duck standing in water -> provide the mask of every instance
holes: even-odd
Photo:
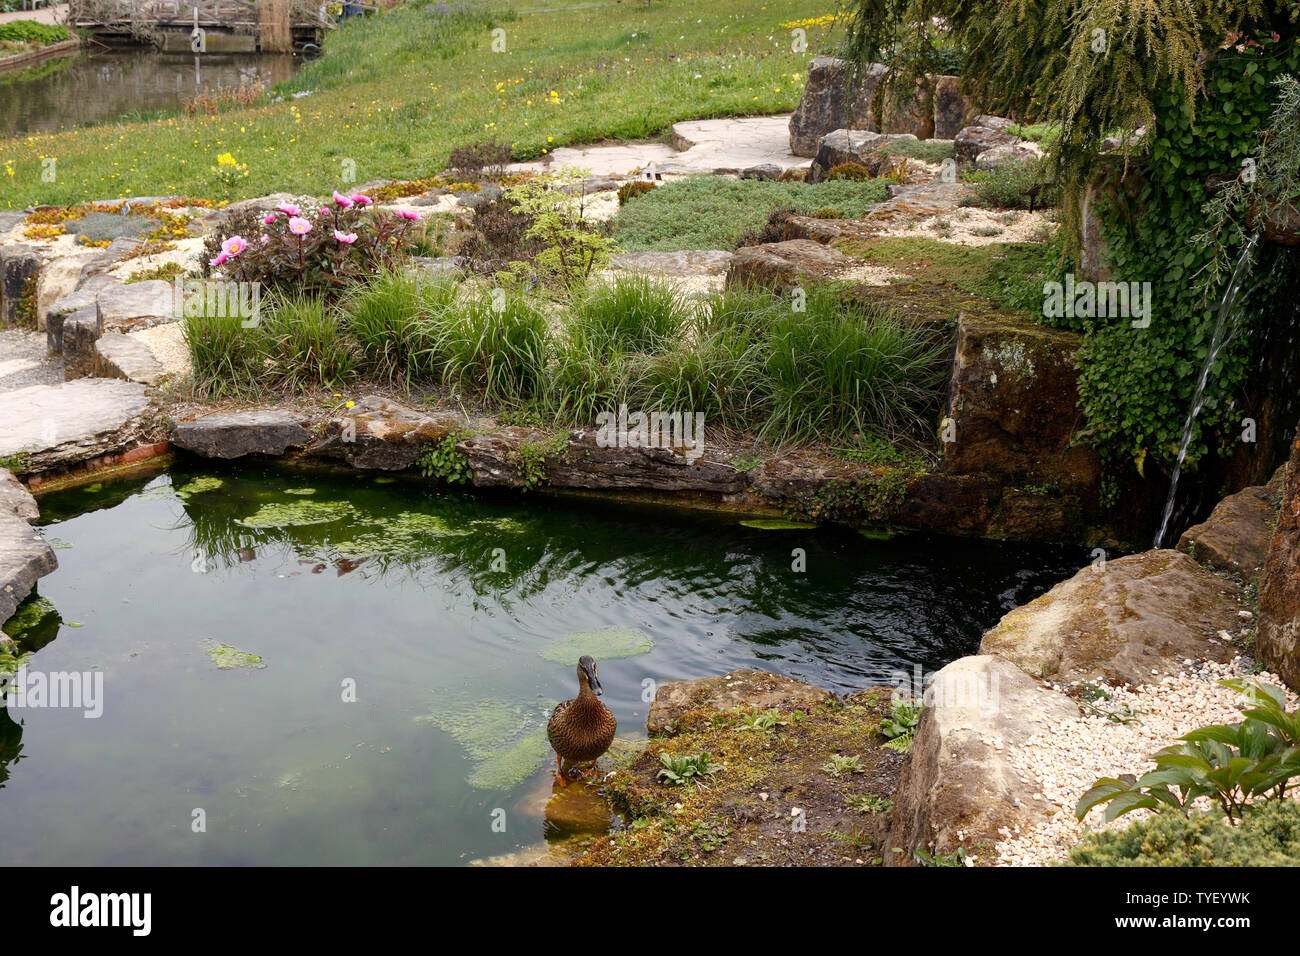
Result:
[[[604,692],[598,677],[596,662],[591,656],[582,656],[579,661],[576,672],[579,684],[579,693],[576,698],[562,702],[555,709],[548,722],[547,731],[548,738],[557,755],[557,780],[562,787],[567,785],[566,770],[577,764],[592,764],[588,772],[594,771],[594,762],[608,750],[614,738],[617,726],[615,717],[598,698]]]

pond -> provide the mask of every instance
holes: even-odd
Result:
[[[0,708],[0,823],[6,864],[461,864],[535,845],[548,835],[543,812],[555,765],[544,735],[547,707],[576,693],[574,647],[595,646],[607,702],[625,739],[644,738],[646,683],[719,674],[741,666],[768,669],[843,692],[919,665],[928,671],[975,649],[983,629],[1086,563],[1083,549],[917,536],[872,540],[844,529],[759,531],[733,518],[545,497],[476,497],[367,474],[324,474],[273,467],[193,470],[181,463],[167,473],[62,492],[41,499],[43,532],[61,563],[20,611],[22,646],[35,651],[29,672],[102,674],[101,716],[88,718],[77,708]],[[791,570],[796,547],[806,552],[806,573]]]
[[[302,57],[285,54],[215,54],[193,55],[164,54],[136,48],[95,51],[51,59],[23,72],[0,73],[0,138],[113,122],[137,113],[176,108],[206,88],[212,91],[258,81],[270,86],[290,78],[302,63]]]

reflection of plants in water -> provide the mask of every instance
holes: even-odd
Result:
[[[15,612],[3,626],[3,633],[13,640],[22,650],[36,652],[56,638],[62,621],[61,615],[49,600],[33,593],[19,605]]]
[[[22,757],[22,725],[12,719],[5,708],[0,708],[0,789],[3,789],[10,776],[10,767],[18,762]]]

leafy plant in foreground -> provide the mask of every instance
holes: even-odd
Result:
[[[1209,725],[1182,736],[1180,744],[1165,748],[1152,756],[1157,768],[1139,777],[1129,774],[1099,779],[1077,804],[1076,815],[1081,819],[1095,806],[1106,803],[1105,821],[1109,822],[1137,808],[1158,811],[1174,809],[1188,816],[1195,800],[1204,796],[1214,800],[1231,823],[1239,823],[1248,806],[1257,799],[1284,799],[1293,779],[1300,775],[1300,713],[1286,710],[1286,695],[1277,688],[1254,679],[1231,679],[1220,684],[1244,692],[1250,705],[1244,712],[1245,720],[1233,725]]]
[[[703,785],[704,779],[722,770],[722,765],[713,763],[708,752],[685,756],[674,756],[667,753],[660,753],[661,767],[656,775],[657,779],[681,786],[692,784],[698,787]]]

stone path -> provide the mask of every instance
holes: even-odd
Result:
[[[683,122],[673,125],[673,142],[679,148],[656,142],[554,149],[545,159],[513,165],[516,170],[556,170],[567,167],[585,168],[594,176],[628,176],[652,163],[665,175],[708,174],[720,169],[738,171],[760,165],[773,165],[783,169],[808,165],[808,161],[789,152],[789,114],[775,116]]]
[[[68,3],[63,3],[57,5],[43,6],[33,10],[21,10],[4,13],[0,13],[0,24],[17,20],[29,20],[45,24],[63,23],[66,19],[68,10]]]
[[[33,385],[50,385],[60,383],[64,380],[61,360],[47,356],[47,342],[45,333],[19,329],[0,330],[0,394]]]

